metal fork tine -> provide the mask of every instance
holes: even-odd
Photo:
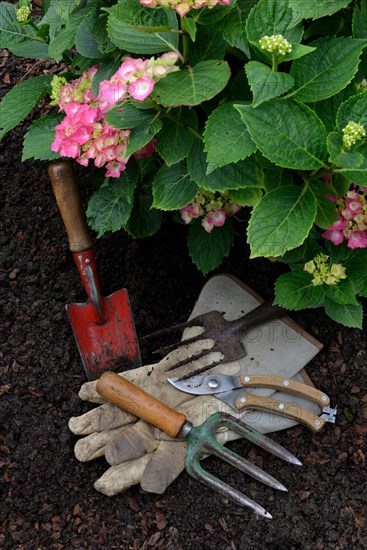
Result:
[[[254,464],[220,444],[214,439],[208,449],[212,455],[213,454],[253,478],[275,489],[287,492],[287,488],[275,478]]]
[[[184,346],[202,339],[204,340],[205,338],[204,333],[199,334],[199,335],[176,342],[153,351],[152,353],[154,354],[165,355],[169,352],[179,348],[180,347]]]
[[[251,509],[255,513],[267,519],[272,519],[272,515],[268,512],[260,505],[241,492],[233,488],[205,470],[201,467],[199,460],[193,462],[190,469],[190,475],[205,485],[237,504]]]
[[[200,352],[178,362],[168,368],[167,368],[165,372],[168,372],[176,369],[180,367],[194,362],[208,355],[212,352],[219,351],[211,347],[211,349],[207,349]],[[219,360],[206,365],[194,371],[195,375],[199,371],[201,372],[205,370],[209,369],[223,362],[224,357]],[[192,372],[179,379],[181,380],[187,377],[189,378],[194,374]]]
[[[221,422],[220,426],[224,426],[238,433],[253,443],[274,455],[286,461],[296,465],[303,465],[293,454],[270,438],[231,415],[224,412],[221,415]]]
[[[199,316],[192,320],[191,320],[158,330],[141,337],[141,340],[146,340],[156,338],[162,335],[168,334],[173,332],[175,331],[182,330],[189,327],[194,326],[201,326]]]

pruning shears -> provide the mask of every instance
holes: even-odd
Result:
[[[213,395],[227,404],[237,412],[247,408],[263,410],[290,418],[305,425],[313,431],[318,432],[323,428],[326,422],[335,423],[336,415],[336,409],[330,408],[330,399],[325,393],[313,387],[295,380],[269,375],[243,375],[233,376],[222,374],[195,375],[188,379],[168,378],[168,382],[181,391],[195,395]],[[252,394],[246,392],[245,388],[257,388],[267,388],[284,391],[310,401],[318,406],[320,410],[318,415],[311,411],[303,408],[296,404],[290,402]]]

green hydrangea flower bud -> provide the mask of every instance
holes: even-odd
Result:
[[[51,90],[52,90],[50,95],[51,99],[50,105],[56,106],[57,105],[60,98],[60,92],[62,87],[67,84],[67,80],[63,77],[60,77],[56,75],[54,75],[52,79],[50,84],[51,86]]]
[[[321,253],[312,260],[306,263],[303,270],[313,275],[312,284],[315,286],[325,284],[329,285],[333,285],[337,284],[341,280],[347,278],[343,264],[331,264],[329,260],[329,256]]]
[[[283,56],[292,51],[292,46],[283,35],[280,34],[276,35],[272,35],[270,36],[266,35],[261,38],[259,42],[261,49],[266,51],[269,53],[281,56]]]
[[[28,21],[30,19],[31,11],[30,7],[26,6],[23,6],[18,9],[17,8],[16,15],[17,21],[20,23],[24,23]]]
[[[349,150],[358,140],[360,140],[366,136],[366,132],[364,126],[359,123],[353,121],[349,121],[347,125],[342,129],[343,139],[343,144],[345,148]]]

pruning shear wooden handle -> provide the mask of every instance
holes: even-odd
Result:
[[[213,395],[238,411],[248,408],[262,410],[281,415],[301,423],[305,425],[313,431],[318,432],[323,428],[326,422],[335,422],[336,409],[330,408],[330,399],[325,393],[310,386],[292,379],[288,379],[277,376],[267,375],[247,375],[231,376],[223,374],[208,374],[206,375],[199,375],[186,379],[169,378],[168,381],[179,390],[196,395]],[[267,388],[284,391],[315,403],[321,410],[322,414],[318,415],[291,402],[246,393],[243,388],[254,388],[256,387]]]

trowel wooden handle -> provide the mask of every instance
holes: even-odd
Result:
[[[71,252],[78,253],[85,251],[92,247],[92,242],[89,233],[85,215],[80,196],[78,186],[71,161],[59,160],[54,162],[49,166],[48,171],[59,210],[63,220],[67,233]]]
[[[106,400],[129,412],[155,426],[162,430],[171,437],[175,437],[178,435],[186,421],[185,415],[174,410],[130,382],[126,379],[112,372],[105,372],[99,379],[96,386],[97,392]]]
[[[314,432],[320,431],[324,426],[326,421],[321,417],[316,415],[310,411],[303,409],[298,405],[297,405],[283,401],[279,401],[270,397],[267,397],[244,394],[243,396],[239,396],[235,401],[235,405],[238,411],[243,410],[247,408],[251,409],[267,411],[269,415],[276,414],[289,418],[305,425]]]
[[[268,375],[255,375],[250,374],[246,375],[240,375],[240,381],[243,387],[260,387],[281,390],[298,396],[308,400],[322,407],[329,406],[330,404],[330,399],[325,393],[307,384],[291,379],[278,376]]]

